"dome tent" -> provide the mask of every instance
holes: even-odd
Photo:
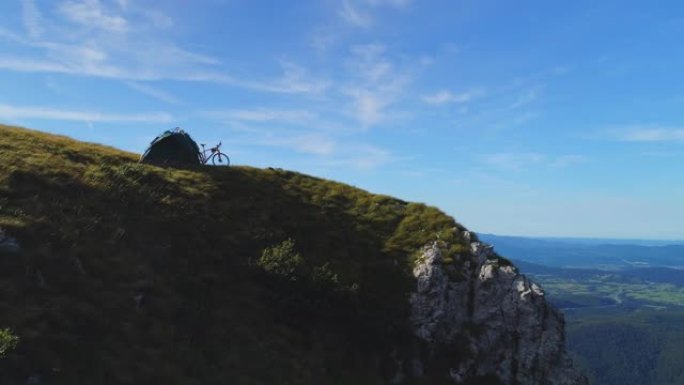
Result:
[[[155,138],[145,152],[141,157],[140,162],[161,165],[194,165],[201,164],[199,147],[189,134],[179,128],[172,130],[168,130]]]

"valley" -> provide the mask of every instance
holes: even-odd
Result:
[[[684,271],[677,266],[684,264],[684,253],[681,245],[643,244],[609,244],[608,242],[565,239],[538,239],[494,236],[485,234],[480,236],[485,241],[493,244],[498,252],[513,259],[520,271],[542,285],[549,300],[565,313],[568,349],[577,366],[583,369],[592,385],[672,385],[684,383],[684,368],[681,364],[684,356]],[[622,241],[626,243],[639,243],[640,241]]]

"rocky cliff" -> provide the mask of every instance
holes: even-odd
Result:
[[[435,354],[452,351],[457,353],[446,357],[447,365],[441,367],[456,384],[493,374],[504,384],[582,385],[587,383],[585,378],[574,368],[565,351],[563,316],[545,300],[543,290],[506,261],[495,254],[492,246],[471,240],[469,252],[458,255],[449,263],[445,263],[437,243],[425,248],[413,271],[416,281],[416,289],[411,295],[411,322],[416,336],[427,345],[426,358],[433,359]],[[422,375],[424,365],[417,358],[413,365],[415,375]],[[474,238],[469,232],[464,232],[467,240]]]

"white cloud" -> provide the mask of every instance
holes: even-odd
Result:
[[[425,95],[421,98],[426,102],[432,104],[443,104],[451,102],[456,98],[459,102],[463,102],[468,100],[463,98],[457,97],[453,95],[450,91],[442,90],[430,95]]]
[[[73,22],[92,28],[98,28],[110,32],[126,32],[129,28],[127,20],[120,16],[108,14],[102,5],[99,0],[83,0],[79,1],[69,1],[61,4],[59,11],[67,18]]]
[[[99,122],[116,122],[139,123],[167,123],[173,120],[172,116],[165,112],[156,112],[137,114],[113,114],[84,111],[71,111],[62,109],[46,107],[23,107],[0,104],[0,118],[5,119],[36,119],[74,121]]]
[[[397,65],[388,58],[386,47],[380,44],[355,45],[351,49],[351,55],[347,61],[347,66],[351,79],[348,84],[343,87],[343,93],[352,99],[353,116],[365,127],[374,126],[386,118],[385,110],[396,103],[411,80],[408,71],[397,69]]]
[[[22,0],[22,20],[24,25],[30,37],[36,38],[40,36],[43,32],[42,21],[43,23],[42,17],[38,9],[35,4],[35,0]]]
[[[365,28],[370,26],[372,19],[370,15],[356,6],[354,4],[352,0],[342,0],[340,9],[338,12],[339,16],[346,22],[352,25],[357,27],[361,27]]]
[[[477,98],[485,95],[484,89],[474,89],[472,90],[456,94],[455,94],[447,90],[442,90],[437,92],[433,94],[425,95],[422,98],[426,103],[440,105],[440,104],[455,103],[465,103]]]
[[[5,57],[0,57],[0,69],[9,70],[20,72],[34,72],[57,73],[72,73],[71,69],[64,65],[56,62],[52,62],[27,58]]]
[[[275,93],[298,94],[318,94],[324,91],[330,85],[327,81],[318,79],[310,74],[307,70],[294,63],[285,61],[280,63],[283,68],[283,75],[278,79],[267,81],[235,81],[235,84],[243,87],[262,91],[266,91]]]
[[[351,89],[347,91],[350,96],[352,96],[356,119],[358,119],[365,128],[376,124],[381,121],[384,115],[382,110],[391,103],[391,98],[385,98],[383,95],[374,93],[370,91],[362,89]]]
[[[25,47],[30,47],[36,54],[29,56],[16,56],[0,53],[0,69],[22,72],[55,73],[113,79],[138,82],[164,80],[171,80],[214,83],[268,93],[307,94],[320,94],[328,88],[330,82],[318,78],[303,67],[289,61],[281,61],[282,75],[271,79],[259,79],[247,80],[231,76],[222,69],[223,63],[214,57],[200,53],[188,51],[168,39],[168,34],[158,31],[174,24],[172,19],[154,8],[137,6],[132,1],[120,1],[118,5],[107,8],[98,0],[70,0],[60,4],[57,16],[41,27],[44,31],[41,36],[26,38],[0,27],[0,38]],[[35,10],[27,20],[37,20],[39,13],[32,0],[25,0],[28,8]]]
[[[203,116],[214,119],[233,121],[256,122],[254,123],[265,122],[294,123],[300,123],[310,121],[316,117],[313,113],[303,110],[287,110],[277,109],[258,108],[254,109],[239,109],[220,111],[209,111],[202,114]]]
[[[386,50],[386,46],[379,44],[354,45],[351,50],[353,56],[350,62],[352,70],[367,83],[376,83],[386,78],[393,70],[393,66],[391,62],[384,57]]]
[[[355,27],[366,28],[370,27],[374,21],[371,10],[372,8],[389,7],[389,8],[404,9],[411,3],[411,0],[341,0],[338,14],[343,21]]]
[[[174,96],[169,93],[159,89],[153,87],[147,84],[132,81],[128,81],[124,83],[129,87],[139,92],[157,99],[167,103],[174,104],[180,104],[180,101]]]
[[[500,152],[496,153],[486,154],[480,157],[480,161],[484,164],[493,168],[506,171],[522,171],[533,166],[537,166],[555,168],[562,168],[584,163],[589,161],[589,158],[583,155],[577,154],[548,155],[532,152]]]
[[[541,86],[533,86],[535,87],[530,87],[521,91],[518,95],[515,101],[506,107],[504,107],[508,110],[516,110],[528,105],[533,102],[538,98]]]
[[[621,141],[632,142],[679,142],[684,141],[684,128],[670,127],[662,127],[655,125],[653,126],[630,126],[622,128],[614,129],[609,130],[615,138]]]

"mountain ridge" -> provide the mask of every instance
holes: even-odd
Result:
[[[36,379],[48,384],[219,383],[262,383],[456,383],[451,369],[475,356],[469,348],[452,346],[439,365],[434,349],[417,340],[409,297],[417,288],[413,269],[425,261],[424,246],[439,241],[440,264],[450,265],[450,277],[439,282],[450,287],[465,282],[454,303],[469,298],[470,286],[497,282],[495,275],[511,263],[492,252],[486,255],[472,251],[478,238],[437,208],[370,193],[342,184],[278,169],[192,167],[173,169],[137,164],[137,155],[16,127],[0,126],[0,226],[19,245],[15,251],[0,250],[0,283],[7,296],[0,304],[0,327],[9,327],[21,338],[17,348],[0,361],[0,381],[12,383]],[[460,383],[492,383],[517,381],[510,358],[501,370],[472,361],[459,378]],[[563,356],[562,326],[553,328],[555,354]],[[530,384],[544,383],[544,376],[520,373],[521,378],[535,378]],[[527,301],[514,290],[511,307]],[[581,376],[572,374],[572,380],[552,384],[581,384]],[[490,329],[491,334],[508,338],[508,330]],[[424,370],[417,371],[408,363],[420,361]],[[477,279],[480,269],[489,275]],[[455,330],[449,335],[462,335],[465,331]]]

